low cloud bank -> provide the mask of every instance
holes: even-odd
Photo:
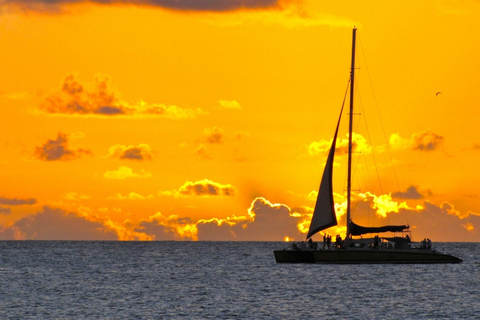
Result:
[[[73,212],[47,206],[35,214],[27,216],[15,222],[0,227],[0,240],[147,240],[234,241],[279,241],[288,240],[299,241],[304,240],[312,214],[312,209],[308,207],[291,208],[284,204],[275,204],[260,197],[253,200],[245,215],[233,215],[226,218],[201,219],[196,221],[177,215],[166,216],[159,212],[137,222],[126,220],[122,222],[115,222],[108,218],[92,214],[88,208],[79,208],[79,212]],[[427,237],[435,241],[480,241],[477,230],[480,225],[480,213],[458,211],[452,204],[445,202],[439,205],[424,200],[422,205],[411,207],[405,203],[393,200],[391,195],[376,195],[369,193],[354,195],[353,205],[356,209],[354,219],[357,224],[375,226],[390,224],[405,224],[405,219],[410,226],[414,240],[418,241]],[[341,199],[335,203],[339,225],[323,231],[331,235],[340,234],[344,237],[345,229],[345,211],[346,203]],[[139,200],[138,195],[130,194],[128,200]],[[320,233],[317,237],[317,241],[321,239]]]

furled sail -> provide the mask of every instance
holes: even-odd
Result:
[[[350,224],[350,229],[351,233],[353,236],[357,236],[370,233],[392,232],[400,232],[405,230],[409,228],[409,226],[407,225],[390,225],[379,227],[366,227],[360,226],[352,222]]]
[[[343,106],[342,108],[331,147],[328,156],[324,170],[318,194],[312,218],[307,236],[308,239],[320,231],[333,226],[337,225],[336,212],[335,214],[333,195],[332,178],[334,159],[336,144],[338,130],[343,110]]]

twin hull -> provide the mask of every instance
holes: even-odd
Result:
[[[330,263],[343,264],[361,264],[390,263],[458,263],[463,261],[453,256],[436,252],[423,250],[366,250],[344,249],[338,250],[278,250],[274,251],[275,259],[277,263],[322,263],[326,264]]]

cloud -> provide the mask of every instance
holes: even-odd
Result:
[[[123,196],[121,193],[117,193],[116,195],[109,197],[106,199],[121,200],[142,200],[151,199],[155,197],[152,195],[144,196],[134,192],[130,192],[127,196]]]
[[[327,156],[333,142],[333,138],[329,141],[325,140],[317,141],[312,142],[308,147],[308,151],[310,155],[320,155]],[[361,135],[354,132],[352,136],[353,152],[361,152],[366,154],[371,153],[372,149],[367,140]],[[343,155],[347,154],[348,148],[348,133],[347,138],[337,139],[335,151],[336,155]]]
[[[11,208],[2,206],[2,205],[11,206],[29,205],[33,205],[37,203],[37,200],[33,198],[24,199],[0,197],[0,214],[7,215],[11,213]]]
[[[455,209],[453,205],[447,202],[445,202],[441,204],[440,207],[444,213],[448,213],[448,214],[456,216],[460,219],[462,219],[462,220],[470,217],[471,216],[480,216],[480,213],[477,213],[472,211],[468,211],[464,213],[460,212],[460,211]]]
[[[67,211],[62,209],[45,206],[41,211],[23,218],[15,222],[8,225],[0,226],[0,240],[100,240],[104,241],[119,240],[151,240],[153,238],[143,233],[133,230],[138,226],[127,219],[122,223],[112,221],[108,217],[104,218],[92,213],[90,208],[86,207],[79,207],[76,212]]]
[[[143,170],[142,170],[138,173],[132,172],[134,171],[130,168],[125,166],[120,166],[118,170],[109,171],[105,172],[103,176],[107,179],[122,180],[129,178],[149,178],[153,175]]]
[[[203,159],[212,159],[212,157],[208,155],[207,151],[207,147],[205,145],[201,144],[195,151],[195,155]]]
[[[375,195],[366,191],[366,193],[354,194],[352,201],[352,208],[356,208],[352,213],[352,218],[355,223],[366,226],[397,225],[409,224],[413,236],[416,241],[427,237],[433,240],[438,239],[442,241],[479,241],[478,235],[475,234],[475,226],[480,226],[480,214],[472,211],[462,212],[456,209],[452,203],[444,202],[439,205],[433,203],[428,200],[424,200],[422,205],[410,206],[405,202],[398,202],[392,199],[391,195]],[[337,219],[340,211],[346,211],[346,200],[340,204],[337,202]],[[345,225],[345,215],[339,219],[339,224]]]
[[[405,192],[399,192],[393,193],[392,197],[396,198],[407,199],[423,199],[427,196],[432,196],[432,191],[428,190],[423,194],[419,191],[417,186],[409,186]]]
[[[300,234],[296,222],[298,217],[292,216],[292,213],[289,207],[283,204],[274,204],[264,198],[256,198],[252,203],[247,213],[254,219],[254,222],[244,228],[247,238],[258,237],[267,240],[277,240],[282,239],[287,236],[292,239],[299,239]]]
[[[237,217],[232,217],[225,219],[221,219],[201,220],[197,222],[198,236],[198,240],[254,241],[258,240],[267,241],[282,241],[286,237],[297,240],[303,240],[305,235],[300,232],[298,224],[301,218],[292,213],[288,206],[281,204],[273,204],[264,198],[255,198],[247,212],[247,216]]]
[[[222,144],[223,142],[224,137],[224,133],[222,129],[215,127],[214,127],[210,129],[205,129],[204,134],[206,137],[206,142],[210,144]]]
[[[0,239],[9,240],[118,240],[117,234],[112,230],[108,228],[100,221],[94,221],[93,217],[88,218],[79,214],[68,212],[58,208],[44,207],[43,210],[32,215],[27,216],[7,226],[0,227]]]
[[[40,104],[39,109],[47,114],[58,115],[81,116],[107,117],[111,118],[120,117],[132,117],[136,118],[155,117],[160,117],[174,119],[181,119],[194,118],[199,114],[203,113],[200,109],[194,110],[181,108],[173,105],[169,106],[161,104],[151,104],[141,101],[136,104],[131,104],[120,99],[120,95],[112,88],[110,78],[106,75],[96,75],[93,84],[90,83],[84,84],[77,80],[76,75],[71,74],[66,77],[61,85],[60,89],[44,99],[44,101]]]
[[[55,14],[59,14],[63,12],[68,12],[69,5],[83,3],[92,3],[100,5],[124,5],[145,6],[181,12],[202,14],[201,18],[206,23],[224,27],[228,27],[246,24],[255,24],[280,25],[290,28],[324,26],[350,28],[354,25],[358,25],[358,22],[336,15],[324,13],[310,12],[302,0],[176,0],[2,0],[0,4],[0,9],[27,12],[37,12]]]
[[[233,100],[220,100],[219,103],[220,107],[224,109],[238,110],[242,110],[242,108],[240,104],[237,101]]]
[[[7,215],[11,213],[11,208],[5,207],[0,206],[0,214],[2,214]]]
[[[236,195],[237,189],[233,186],[229,184],[224,185],[207,179],[202,180],[194,182],[188,181],[183,184],[179,189],[172,192],[163,192],[162,194],[174,195],[179,196],[227,196],[232,197]]]
[[[402,150],[409,149],[419,151],[423,151],[427,152],[436,150],[443,145],[444,141],[444,137],[437,134],[431,131],[426,131],[412,134],[409,139],[402,138],[398,133],[392,134],[389,141],[391,145],[394,149],[398,149]]]
[[[228,15],[215,13],[208,15],[204,14],[204,21],[215,26],[228,27],[249,24],[280,25],[289,28],[324,26],[350,28],[354,25],[358,25],[358,22],[339,16],[327,13],[313,12],[309,10],[302,0],[279,0],[277,6],[271,8],[271,10],[262,10],[250,11],[242,10],[236,11]]]
[[[355,209],[355,217],[358,219],[372,214],[374,219],[382,219],[387,217],[390,213],[399,211],[403,207],[409,207],[404,203],[400,203],[393,201],[390,194],[379,195],[379,196],[369,192],[363,193],[352,193],[351,201],[352,201],[351,207]],[[338,223],[340,225],[345,225],[347,206],[346,194],[334,194],[335,207]],[[341,232],[346,232],[346,229]]]
[[[71,193],[67,193],[64,198],[67,200],[72,200],[76,201],[81,200],[88,199],[92,198],[89,195],[81,194],[74,192],[69,192]]]
[[[453,205],[447,202],[437,205],[426,200],[423,206],[414,211],[409,211],[408,215],[411,227],[415,230],[415,234],[419,233],[421,235],[420,239],[426,237],[430,234],[445,241],[478,241],[478,237],[475,232],[475,226],[480,225],[480,214],[470,211],[463,213],[455,209]]]
[[[160,213],[156,213],[155,215],[151,216],[147,219],[142,219],[134,230],[138,232],[144,233],[152,237],[152,240],[198,240],[197,235],[197,229],[196,224],[192,222],[189,218],[180,218],[175,215],[167,216],[169,217],[164,216]]]
[[[153,160],[153,155],[152,150],[150,146],[146,144],[139,144],[136,148],[132,145],[127,146],[121,145],[116,145],[109,148],[109,152],[107,157],[131,160],[143,161],[144,160]]]
[[[23,218],[8,225],[0,226],[0,240],[182,240],[227,241],[280,241],[286,238],[297,241],[304,240],[311,216],[312,208],[303,206],[290,209],[286,204],[275,204],[260,196],[254,199],[244,215],[238,216],[234,215],[224,218],[201,219],[197,221],[176,215],[163,216],[160,212],[138,222],[127,220],[121,223],[93,214],[89,208],[79,207],[76,213],[57,208],[45,207],[41,211]],[[416,241],[427,237],[444,241],[479,241],[476,229],[480,224],[480,214],[470,211],[463,213],[447,202],[437,205],[425,200],[423,205],[413,208],[404,203],[393,201],[390,195],[375,195],[367,193],[355,194],[351,205],[355,208],[353,220],[360,225],[375,226],[390,224],[404,224],[406,217]],[[346,204],[336,203],[337,216],[340,225],[323,231],[330,234],[340,234],[345,232],[344,223],[345,216],[343,212]],[[337,195],[336,200],[343,200]],[[100,210],[105,213],[110,210]]]
[[[430,131],[426,131],[424,132],[412,135],[412,140],[414,143],[413,148],[414,150],[425,151],[431,151],[435,150],[440,146],[442,145],[444,141],[444,137],[436,134]]]
[[[378,196],[369,192],[365,192],[367,193],[362,193],[358,194],[359,198],[365,201],[371,201],[372,205],[371,208],[375,209],[377,215],[381,217],[386,218],[388,214],[393,212],[398,213],[400,209],[410,209],[406,203],[406,202],[399,203],[392,200],[391,194],[385,194]]]
[[[70,160],[78,158],[82,155],[88,154],[92,154],[91,150],[83,149],[69,149],[68,144],[68,137],[66,133],[58,132],[56,140],[49,140],[41,146],[36,148],[34,156],[41,160],[48,161],[63,161]]]
[[[113,208],[109,209],[108,207],[100,207],[102,208],[98,208],[97,211],[104,213],[109,213],[107,212],[113,211],[115,213],[121,213],[122,211],[122,209],[120,208]]]
[[[147,219],[143,219],[131,229],[138,234],[143,234],[155,240],[192,240],[215,241],[230,241],[234,240],[243,241],[267,240],[276,241],[281,241],[287,236],[291,239],[303,240],[305,235],[300,232],[298,223],[304,217],[297,213],[292,213],[290,209],[285,205],[281,204],[274,204],[263,198],[256,198],[252,203],[245,216],[231,216],[223,219],[213,218],[208,220],[202,219],[193,222],[190,218],[182,218],[176,215],[164,216],[159,212]]]
[[[204,0],[200,1],[196,0],[126,0],[76,0],[4,0],[2,5],[11,5],[19,7],[26,10],[58,11],[60,6],[71,4],[86,2],[90,2],[103,5],[127,4],[139,6],[154,6],[166,9],[178,11],[215,11],[219,12],[246,9],[254,9],[277,8],[281,5],[279,4],[291,1],[271,0]]]
[[[15,206],[18,205],[32,205],[37,203],[37,200],[33,198],[23,199],[16,198],[12,198],[0,197],[0,204],[3,205]]]

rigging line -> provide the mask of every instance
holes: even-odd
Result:
[[[371,179],[371,175],[369,171],[369,167],[365,156],[357,156],[352,158],[353,166],[354,167],[352,171],[355,176],[354,180],[358,186],[358,187],[363,186],[363,190],[370,190],[369,186],[373,186]],[[359,109],[360,112],[353,111],[355,115],[360,115],[364,114],[364,109],[359,88],[358,82],[355,83],[356,101],[355,105],[358,106],[354,109]],[[361,136],[358,134],[361,122],[360,117],[354,122],[354,129],[352,135],[357,132],[357,136]],[[356,201],[351,209],[352,212],[356,212],[356,208],[358,207],[358,201]],[[371,214],[371,210],[368,210],[367,216],[370,224]],[[369,132],[367,131],[368,140],[372,141]],[[353,153],[362,153],[365,151],[357,151]],[[366,127],[369,128],[366,124],[366,119],[364,119]],[[379,178],[379,175],[377,171],[377,177]],[[379,180],[380,186],[381,186],[380,178]],[[359,192],[362,190],[355,190]],[[360,146],[356,143],[357,147]]]
[[[342,104],[342,110],[344,106],[345,105],[346,99],[348,95],[350,84],[351,79],[349,75],[347,86],[344,97]],[[346,181],[347,183],[347,179],[344,175],[344,179],[343,180],[345,184]],[[344,188],[342,189],[346,189],[344,184]],[[345,171],[345,175],[347,174]],[[337,138],[338,140],[338,137]]]
[[[364,159],[364,169],[366,173],[365,177],[368,178],[369,182],[367,184],[366,179],[364,181],[364,186],[365,190],[368,190],[368,185],[372,186],[373,185],[370,180],[370,175],[367,163],[366,162],[365,157],[357,157],[359,158],[356,163],[356,167],[355,168],[358,175],[360,164],[360,159]],[[358,87],[356,88],[358,103],[356,103],[356,105],[360,105],[361,112],[358,114],[365,114],[363,107],[363,103],[362,102],[359,88]],[[357,131],[359,131],[360,123],[360,116],[357,122],[356,127]],[[359,151],[360,154],[363,151]]]
[[[374,100],[378,115],[380,119],[380,122],[383,134],[388,155],[389,155],[390,160],[397,188],[400,200],[403,202],[404,198],[403,200],[402,194],[400,191],[399,183],[390,149],[382,119],[378,103],[373,86],[373,84],[369,71],[368,65],[366,60],[366,56],[364,52],[361,40],[359,38],[360,47],[365,65],[367,72],[367,74],[371,88]],[[408,220],[408,217],[406,213],[406,210],[402,210],[404,211],[404,215],[408,224],[410,224]]]
[[[381,194],[383,194],[383,189],[378,168],[378,164],[375,156],[375,152],[373,152],[373,147],[371,144],[370,146],[372,149],[372,156],[376,172]],[[369,126],[367,121],[366,112],[364,108],[363,107],[363,103],[361,102],[360,103],[362,113],[364,116],[362,117],[364,121],[365,126],[368,138],[368,141],[372,142],[373,141],[370,133]],[[359,88],[357,89],[359,100],[361,101],[361,97]]]
[[[363,115],[362,119],[363,118],[367,134],[368,140],[371,144],[372,140],[366,115],[365,108],[364,108],[359,88],[357,87],[358,82],[357,81],[356,88],[357,95],[359,102],[357,105],[360,105],[361,113]],[[373,160],[377,178],[380,190],[381,195],[383,195],[384,194],[379,172],[378,168],[378,164],[376,158],[375,153],[373,149],[373,146],[371,145],[372,150],[371,152]],[[370,178],[370,175],[366,161],[365,160],[365,165],[367,172],[367,173]],[[390,225],[390,220],[388,214],[387,216],[387,220]],[[357,126],[359,126],[360,120],[358,120]],[[360,165],[357,161],[356,166]],[[373,183],[370,182],[370,185],[373,186]]]
[[[353,157],[354,165],[354,169],[353,171],[355,175],[356,179],[353,180],[359,185],[357,186],[363,185],[364,190],[367,190],[368,185],[369,185],[366,181],[366,180],[369,176],[368,167],[366,166],[361,166],[362,162],[360,161],[365,159],[365,157],[358,156],[354,158]],[[358,119],[355,124],[355,128],[354,133],[359,132],[360,123],[360,119]],[[360,103],[360,109],[363,109],[361,99],[360,100],[356,105],[358,106]],[[357,151],[354,153],[362,153],[362,151]],[[354,113],[357,115],[361,114],[361,112],[359,113]],[[362,172],[360,172],[360,168],[363,168]],[[358,87],[356,91],[358,95]],[[358,143],[355,145],[358,147]],[[365,170],[367,171],[365,174]],[[362,182],[363,184],[359,183]],[[356,190],[359,191],[361,190]]]

